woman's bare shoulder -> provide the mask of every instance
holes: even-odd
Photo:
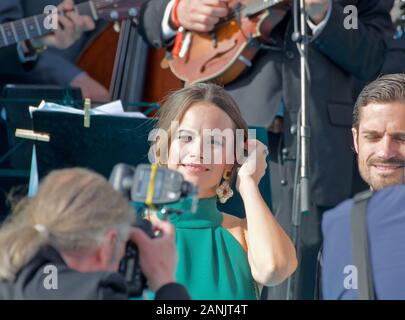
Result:
[[[222,224],[223,226],[228,228],[241,227],[245,230],[247,226],[246,219],[243,219],[231,214],[221,212],[223,216],[223,222]]]
[[[246,253],[248,249],[247,241],[246,240],[247,226],[246,219],[242,219],[236,216],[222,212],[223,218],[222,226],[230,232],[241,245],[245,251]]]

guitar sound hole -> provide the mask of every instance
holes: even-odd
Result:
[[[217,51],[214,56],[213,56],[209,59],[202,65],[200,69],[200,73],[204,73],[209,66],[207,65],[211,64],[212,65],[219,62],[220,61],[215,61],[215,60],[220,58],[225,55],[229,52],[233,50],[237,45],[238,44],[238,40],[236,39],[234,39],[233,44],[229,47],[224,50],[220,51],[217,50]]]

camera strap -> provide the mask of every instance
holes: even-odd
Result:
[[[352,210],[351,230],[352,236],[352,242],[353,264],[357,267],[358,275],[358,289],[359,299],[364,300],[376,300],[375,294],[370,256],[368,236],[367,219],[367,211],[368,203],[374,193],[371,189],[363,192],[356,194],[354,198],[354,202]]]
[[[157,164],[153,163],[151,166],[151,173],[149,182],[148,187],[147,194],[146,198],[145,203],[149,208],[154,208],[153,201],[154,192],[155,188],[156,177],[157,169]]]

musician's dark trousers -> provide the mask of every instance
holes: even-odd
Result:
[[[318,206],[312,203],[310,214],[301,214],[300,241],[300,254],[299,265],[295,273],[297,283],[295,292],[293,296],[296,299],[314,299],[315,285],[316,265],[317,257],[322,240],[321,225],[322,214],[331,207]],[[291,237],[292,233],[292,211],[294,180],[295,164],[295,160],[282,160],[282,150],[284,146],[283,137],[282,133],[279,134],[269,133],[270,167],[272,194],[272,211],[283,228]],[[263,291],[262,299],[278,299],[285,300],[287,297],[287,289],[288,279],[280,285],[274,287],[270,287]],[[354,175],[352,190],[352,195],[365,189],[366,185],[361,180],[356,169]],[[289,155],[288,158],[295,158],[295,155]]]
[[[292,224],[291,226],[293,197],[295,164],[295,160],[282,160],[283,138],[282,134],[277,134],[269,133],[270,165],[273,213],[283,228],[291,237],[292,233]],[[302,258],[299,262],[299,266],[296,271],[297,289],[297,293],[293,295],[297,299],[313,299],[315,276],[316,257],[321,243],[320,220],[320,216],[323,210],[314,206],[309,214],[301,216],[301,254]],[[262,293],[262,298],[271,300],[278,299],[285,300],[287,297],[287,288],[288,280],[280,285],[274,287],[270,287]],[[289,158],[294,158],[296,155],[289,155]]]

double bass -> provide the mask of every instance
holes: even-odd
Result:
[[[117,90],[117,84],[122,77],[124,60],[129,54],[124,48],[130,47],[133,40],[130,35],[130,30],[134,29],[134,24],[138,21],[140,10],[145,0],[95,0],[101,1],[106,5],[112,6],[118,13],[122,18],[119,20],[128,19],[119,24],[116,19],[115,22],[107,24],[91,39],[78,58],[76,64],[79,68],[85,71],[94,79],[110,91],[112,97],[116,99],[120,98],[121,94]],[[131,15],[124,15],[126,9]],[[112,16],[117,16],[116,12]]]
[[[117,28],[117,24],[110,24],[104,27],[89,43],[80,56],[76,64],[83,70],[87,72],[91,77],[108,89],[113,100],[121,99],[125,105],[130,102],[145,102],[156,103],[160,102],[169,91],[183,87],[183,83],[173,75],[169,69],[164,69],[160,67],[160,62],[163,58],[165,54],[165,49],[157,49],[148,47],[139,34],[137,28],[138,23],[137,19],[123,21]]]

